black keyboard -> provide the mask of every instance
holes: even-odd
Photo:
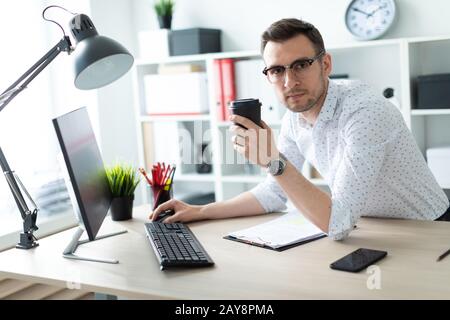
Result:
[[[145,228],[148,238],[161,266],[161,270],[171,267],[197,267],[210,266],[214,264],[213,261],[188,227],[181,223],[173,223],[151,222],[149,223],[145,223]]]

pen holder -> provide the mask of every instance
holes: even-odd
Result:
[[[161,204],[172,199],[173,195],[173,191],[172,187],[166,187],[160,186],[162,187],[156,186],[151,186],[150,188],[149,186],[150,192],[150,199],[152,207],[153,211],[154,210]]]

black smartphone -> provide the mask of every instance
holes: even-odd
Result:
[[[372,250],[374,249],[359,248],[353,252],[334,262],[329,266],[333,269],[344,271],[353,272],[358,272],[362,270],[375,263],[383,258],[387,255],[387,251]]]

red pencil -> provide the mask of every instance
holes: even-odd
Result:
[[[149,185],[153,185],[152,181],[149,179],[146,173],[145,169],[141,168],[139,168],[140,173],[144,176],[147,181]]]
[[[171,166],[169,164],[165,171],[162,183],[162,185],[165,185],[169,176],[169,174],[171,170]]]

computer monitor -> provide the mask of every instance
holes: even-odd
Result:
[[[66,183],[70,193],[72,193],[74,210],[79,214],[80,228],[69,245],[63,253],[64,257],[74,259],[105,262],[116,263],[116,260],[102,260],[78,257],[73,254],[79,244],[86,243],[78,241],[84,230],[86,231],[90,242],[107,236],[97,237],[98,232],[108,212],[112,200],[112,196],[107,179],[103,162],[93,129],[92,128],[87,109],[83,107],[53,119],[53,123],[62,153],[70,182]],[[124,232],[120,232],[112,235],[120,234]]]

